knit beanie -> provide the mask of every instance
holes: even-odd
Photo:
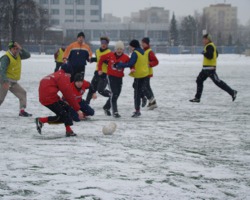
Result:
[[[67,73],[71,74],[72,72],[72,68],[69,64],[65,63],[61,66],[62,71],[63,69],[65,73]]]
[[[83,36],[81,37],[85,38],[85,34],[83,32],[79,32],[81,33],[78,33],[77,38]]]
[[[123,42],[121,41],[117,41],[115,45],[115,50],[120,49],[124,49],[125,47]]]
[[[139,41],[134,39],[134,40],[131,41],[129,45],[132,47],[136,48],[140,48],[140,44]]]
[[[8,47],[10,49],[14,47],[15,47],[15,40],[14,42],[13,40],[9,42]]]
[[[74,82],[77,82],[80,81],[78,82],[83,81],[83,75],[81,73],[77,73],[74,78]]]
[[[211,34],[207,33],[208,34],[203,35],[203,38],[205,38],[211,41],[212,41],[212,37]]]
[[[150,41],[149,37],[144,37],[142,40],[142,42],[147,43],[145,44],[149,45]]]

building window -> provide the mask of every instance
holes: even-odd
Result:
[[[91,0],[91,5],[98,5],[100,0]]]
[[[59,9],[51,9],[51,15],[59,15]]]
[[[67,19],[66,18],[65,23],[71,22],[74,22],[74,20],[72,20]]]
[[[48,0],[40,0],[40,2],[39,0],[40,4],[48,4]]]
[[[51,0],[51,4],[54,5],[58,5],[59,4],[59,0]]]
[[[97,10],[91,10],[91,15],[99,15],[99,11]]]
[[[65,11],[65,15],[74,15],[74,10],[72,9],[66,9]]]
[[[52,19],[50,23],[52,25],[59,25],[60,23],[61,22],[57,19]]]
[[[79,5],[84,5],[85,4],[85,0],[76,0],[76,4]]]
[[[76,20],[76,22],[80,22],[83,23],[85,21],[83,20]]]
[[[74,0],[65,0],[65,4],[68,5],[74,4]]]
[[[85,11],[83,10],[76,10],[76,15],[83,15],[81,16],[85,15]]]

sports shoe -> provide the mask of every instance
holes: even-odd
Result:
[[[133,118],[137,118],[141,116],[141,115],[140,111],[135,111],[137,112],[134,112],[132,116]]]
[[[104,110],[105,115],[107,116],[111,116],[111,114],[110,110],[103,108]]]
[[[148,106],[147,106],[149,110],[153,110],[153,109],[157,108],[157,104],[155,99],[153,99],[153,100],[149,102]]]
[[[21,110],[19,114],[19,116],[24,117],[31,117],[33,115],[23,110]]]
[[[196,98],[195,98],[188,101],[195,103],[200,103],[200,99]]]
[[[40,118],[36,118],[35,121],[37,130],[40,135],[41,133],[41,129],[42,131],[43,123],[38,119]]]
[[[147,99],[148,98],[144,97],[142,99],[142,107],[145,107],[147,103]]]
[[[236,100],[237,96],[237,91],[235,89],[234,92],[232,96],[232,101],[234,102]]]
[[[70,132],[66,132],[66,137],[73,137],[78,135],[76,134],[72,131],[68,131]]]
[[[113,117],[118,118],[120,118],[122,116],[117,112],[113,114]]]

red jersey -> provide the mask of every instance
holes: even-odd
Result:
[[[74,94],[76,95],[76,99],[79,104],[82,100],[82,97],[86,90],[87,89],[89,89],[90,85],[90,83],[89,82],[84,80],[83,83],[82,88],[79,89],[75,87],[75,83],[73,81],[71,84],[72,89]]]
[[[129,62],[129,56],[125,54],[123,54],[120,56],[116,55],[116,53],[115,52],[111,52],[102,56],[101,57],[98,64],[98,71],[102,71],[102,64],[105,62],[109,63],[108,64],[107,75],[113,76],[121,78],[124,77],[124,69],[118,69],[114,67],[114,64],[121,63],[125,63]]]
[[[49,75],[45,77],[40,81],[39,90],[39,100],[42,105],[50,105],[57,102],[61,99],[59,95],[58,94],[59,90],[62,93],[66,100],[72,108],[76,111],[80,110],[80,107],[77,101],[76,102],[76,97],[72,90],[71,84],[70,81],[70,76],[63,71],[65,70],[60,70],[56,72]]]

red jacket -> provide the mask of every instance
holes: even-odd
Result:
[[[82,100],[82,97],[86,90],[87,89],[89,89],[90,85],[90,83],[89,82],[84,80],[83,84],[81,89],[78,89],[75,87],[75,83],[73,81],[71,84],[72,90],[73,88],[73,92],[76,96],[76,99],[79,104]]]
[[[124,68],[120,69],[115,68],[113,65],[122,62],[120,63],[125,63],[129,62],[129,58],[128,55],[124,54],[123,54],[120,56],[116,55],[116,53],[115,52],[111,52],[102,56],[101,57],[98,64],[98,71],[102,71],[102,66],[103,62],[107,62],[108,64],[108,65],[107,75],[109,75],[121,78],[124,76]]]
[[[39,90],[39,100],[41,104],[46,106],[57,102],[61,99],[59,95],[58,94],[59,90],[62,93],[66,100],[72,108],[76,111],[80,110],[80,107],[77,101],[76,102],[76,97],[73,93],[70,81],[70,76],[63,71],[64,70],[60,70],[56,72],[49,75],[45,77],[40,81]]]

